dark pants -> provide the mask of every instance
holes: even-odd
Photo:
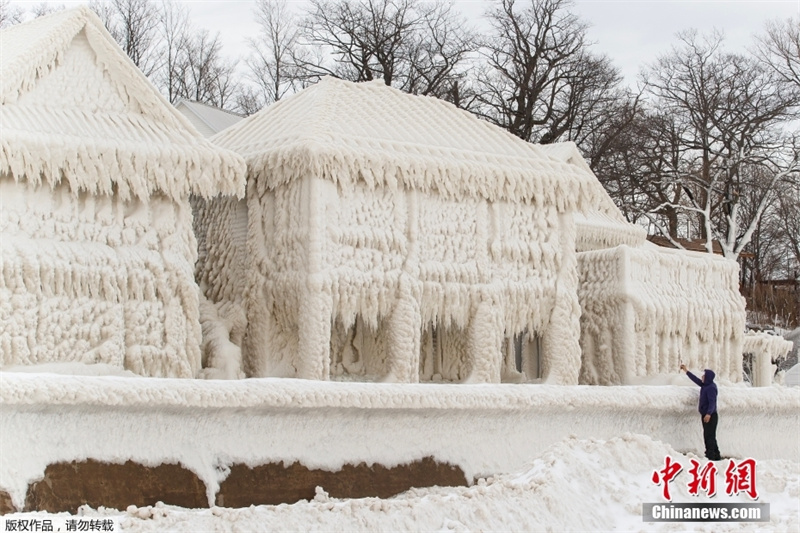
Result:
[[[716,432],[718,421],[718,415],[716,412],[712,414],[708,423],[703,421],[704,416],[701,414],[701,419],[703,427],[703,431],[705,447],[705,456],[711,460],[718,460],[721,458],[716,439]]]

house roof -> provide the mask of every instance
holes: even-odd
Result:
[[[571,142],[565,142],[545,145],[541,145],[541,149],[551,156],[575,167],[577,171],[584,173],[592,177],[591,185],[595,188],[592,195],[594,202],[580,211],[575,217],[577,229],[576,242],[577,251],[584,251],[603,248],[608,248],[624,244],[632,246],[637,246],[645,242],[646,236],[646,230],[628,222],[620,210],[614,203],[610,196],[596,177],[575,144]]]
[[[687,251],[707,252],[707,243],[705,239],[696,239],[692,240],[683,238],[672,239]],[[669,238],[659,235],[648,235],[647,239],[651,242],[659,246],[667,248],[677,248]],[[725,255],[719,240],[712,240],[712,248],[713,254],[720,255]],[[755,257],[753,253],[744,251],[740,253],[739,257],[751,259]]]
[[[209,143],[158,92],[119,47],[93,12],[85,6],[49,15],[0,31],[0,127],[0,172],[37,185],[43,181],[53,184],[65,179],[74,190],[146,199],[154,192],[159,191],[173,198],[185,197],[192,193],[210,197],[220,193],[241,195],[244,191],[245,164],[238,155]]]
[[[209,137],[243,120],[243,116],[206,104],[185,99],[181,99],[175,105],[203,135]]]
[[[552,156],[544,150],[439,99],[407,94],[378,82],[354,83],[327,77],[311,87],[271,105],[213,137],[212,141],[245,157],[248,164],[248,177],[264,187],[271,188],[304,176],[316,176],[346,186],[358,180],[372,187],[399,186],[426,191],[434,190],[446,197],[467,195],[495,200],[502,199],[555,205],[564,210],[583,204],[591,205],[598,190],[595,176]]]

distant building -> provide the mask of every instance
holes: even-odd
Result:
[[[206,104],[185,99],[181,99],[175,105],[176,109],[182,113],[202,135],[208,138],[225,129],[232,126],[244,118],[243,116]]]

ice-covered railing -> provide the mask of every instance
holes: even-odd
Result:
[[[48,464],[93,460],[114,464],[132,461],[147,465],[178,463],[197,474],[213,495],[234,464],[301,463],[308,467],[336,471],[346,464],[378,464],[389,467],[429,456],[462,468],[468,479],[518,469],[540,451],[563,438],[608,438],[647,427],[648,434],[681,450],[702,450],[702,436],[697,419],[697,387],[683,376],[681,386],[580,387],[534,386],[348,384],[288,379],[220,381],[41,375],[0,373],[0,489],[8,491],[21,508],[29,482],[41,479]],[[733,456],[798,460],[800,451],[794,438],[800,419],[800,389],[779,387],[754,388],[720,385],[719,408],[724,420],[718,431],[722,451]]]
[[[770,385],[777,369],[777,361],[786,356],[793,349],[793,342],[776,335],[771,335],[765,332],[748,331],[744,337],[742,350],[744,354],[752,354],[752,385],[758,387]]]
[[[581,378],[584,382],[605,384],[624,383],[633,377],[672,372],[682,363],[713,369],[720,375],[733,381],[741,381],[741,346],[745,317],[744,300],[738,292],[738,266],[733,262],[706,254],[663,249],[633,248],[623,246],[613,249],[578,253],[580,278],[579,297],[582,309],[581,326],[583,361]]]

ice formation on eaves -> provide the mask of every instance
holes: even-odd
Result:
[[[195,377],[201,368],[198,290],[193,274],[196,250],[189,196],[190,191],[206,196],[243,193],[245,166],[240,158],[207,142],[164,100],[124,54],[88,7],[79,7],[0,31],[0,121],[3,126],[0,156],[0,366],[52,363],[102,363],[150,376]]]
[[[577,146],[571,142],[564,142],[539,146],[547,155],[571,165],[577,172],[581,172],[589,178],[589,182],[594,189],[592,194],[593,204],[574,213],[576,228],[576,250],[580,252],[589,250],[610,248],[618,245],[641,246],[645,241],[646,233],[644,229],[629,223],[622,214],[600,182],[596,178],[591,169],[578,150]]]
[[[244,191],[244,165],[238,157],[209,143],[192,128],[187,120],[166,101],[119,48],[96,15],[86,5],[50,15],[0,31],[0,122],[4,126],[0,144],[0,173],[36,186],[45,183],[51,187],[64,180],[73,191],[117,195],[124,200],[133,197],[143,200],[158,191],[174,200],[185,199],[190,192],[208,197],[218,194],[242,195]]]
[[[621,246],[612,249],[591,251],[578,254],[580,276],[579,293],[582,308],[581,321],[581,343],[583,351],[582,383],[610,385],[630,382],[633,377],[674,372],[682,362],[691,367],[714,369],[718,376],[734,382],[741,381],[742,370],[741,361],[745,303],[738,290],[738,265],[721,257],[698,253],[644,246],[637,248]]]
[[[332,182],[345,189],[360,181],[368,188],[405,188],[438,195],[447,199],[469,197],[497,201],[505,200],[556,206],[560,212],[579,205],[596,205],[596,194],[604,191],[596,186],[596,178],[557,158],[549,156],[540,146],[530,144],[448,103],[434,97],[412,97],[379,81],[357,84],[327,77],[315,85],[280,101],[213,137],[214,142],[240,154],[247,160],[249,177],[256,182],[259,190],[274,189],[304,176],[312,176]]]

